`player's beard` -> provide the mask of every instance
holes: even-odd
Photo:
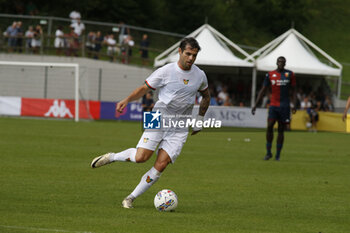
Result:
[[[189,62],[185,62],[184,66],[186,70],[190,70],[193,63]]]

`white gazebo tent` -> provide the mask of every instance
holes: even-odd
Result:
[[[193,32],[185,37],[194,37],[198,42],[201,48],[196,59],[195,64],[201,66],[204,70],[213,72],[218,73],[230,73],[238,69],[242,68],[246,68],[254,70],[254,63],[240,58],[235,55],[232,51],[238,51],[245,59],[250,55],[242,49],[237,45],[208,24],[204,24]],[[179,60],[178,48],[181,42],[179,41],[173,45],[158,56],[154,59],[154,66],[159,67],[168,63],[175,62]],[[250,60],[254,60],[254,58]],[[252,78],[253,81],[253,75]]]
[[[235,50],[242,54],[245,58],[250,55],[242,49],[208,24],[205,24],[190,34],[185,37],[194,37],[198,42],[202,50],[199,52],[195,62],[196,65],[209,66],[242,67],[253,67],[254,65],[252,62],[246,61],[234,55],[231,49]],[[178,48],[181,41],[179,41],[155,58],[154,65],[156,67],[158,67],[168,63],[178,61],[179,56],[178,52]]]
[[[264,46],[245,59],[247,61],[256,59],[255,62],[255,68],[253,71],[252,94],[252,105],[254,105],[256,89],[256,71],[268,71],[276,69],[276,61],[279,56],[285,56],[287,61],[285,69],[289,69],[298,74],[302,74],[324,76],[338,76],[338,83],[337,96],[340,97],[341,87],[341,79],[342,65],[294,29],[291,29],[286,32],[274,40]],[[321,62],[312,51],[310,47],[316,51],[329,62],[329,65]]]

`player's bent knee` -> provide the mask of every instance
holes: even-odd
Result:
[[[168,165],[170,162],[171,164],[171,159],[167,152],[165,150],[161,149],[160,149],[158,153],[157,159],[154,166],[159,172],[163,172]]]
[[[163,172],[166,168],[169,163],[168,161],[156,161],[155,166],[154,164],[155,169],[159,171],[159,172]]]
[[[135,159],[136,163],[143,163],[145,162],[150,158],[148,157],[144,154],[136,154]]]
[[[140,156],[136,156],[135,158],[135,162],[138,163],[143,163],[147,161],[141,154]]]
[[[152,156],[153,152],[153,151],[146,149],[142,148],[138,148],[138,149],[136,153],[135,159],[136,163],[141,163],[145,162]]]

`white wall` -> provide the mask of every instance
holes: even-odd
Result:
[[[99,70],[102,69],[102,84],[101,101],[115,101],[120,100],[125,97],[134,89],[145,82],[144,81],[154,70],[140,67],[90,59],[85,58],[32,55],[0,54],[0,60],[5,61],[41,62],[76,63],[80,64],[81,86],[81,91],[84,99],[98,100]],[[20,69],[16,69],[8,67],[0,66],[0,96],[19,96],[33,98],[44,98],[44,78],[45,74],[44,69],[40,70],[27,67]],[[65,98],[70,99],[74,98],[74,74],[68,69],[48,68],[48,81],[47,98]]]

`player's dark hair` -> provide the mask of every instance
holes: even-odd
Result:
[[[277,58],[277,60],[282,59],[286,62],[286,58],[283,56],[281,56]]]
[[[184,38],[180,43],[180,47],[181,51],[184,51],[187,45],[188,45],[193,49],[198,49],[199,52],[201,49],[196,39],[192,37],[186,37],[188,38]]]

